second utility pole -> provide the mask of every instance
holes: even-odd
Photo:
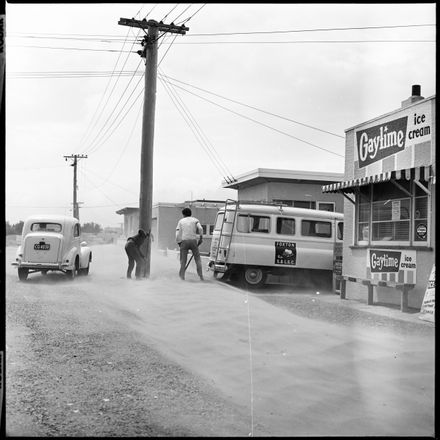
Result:
[[[73,159],[73,164],[70,165],[74,167],[73,180],[73,217],[74,217],[79,220],[79,202],[77,202],[77,165],[78,159],[85,158],[87,158],[87,155],[75,154],[73,154],[69,156],[64,156],[65,160],[69,159]]]
[[[189,28],[172,24],[168,25],[152,20],[140,20],[121,18],[117,24],[128,26],[137,27],[144,30],[148,28],[148,33],[142,42],[143,50],[137,52],[140,56],[145,58],[145,66],[146,64],[142,132],[140,189],[139,204],[139,227],[149,234],[148,239],[146,240],[142,250],[146,258],[144,277],[148,278],[150,274],[151,246],[152,202],[153,170],[153,153],[154,127],[156,92],[158,40],[158,31],[185,34]]]

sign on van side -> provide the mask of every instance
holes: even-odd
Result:
[[[275,241],[275,264],[290,265],[296,265],[296,243],[292,242],[280,241]]]

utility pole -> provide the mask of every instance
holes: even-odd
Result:
[[[85,158],[87,158],[87,155],[71,154],[73,155],[65,156],[64,157],[66,161],[69,159],[73,159],[73,163],[70,165],[74,167],[73,182],[73,217],[77,218],[79,221],[79,204],[77,201],[77,165],[78,159]]]
[[[146,258],[144,277],[148,278],[150,274],[151,246],[152,202],[153,170],[153,156],[154,128],[156,93],[157,69],[158,37],[158,32],[185,34],[190,28],[183,26],[177,26],[172,23],[168,25],[154,20],[140,20],[121,18],[117,24],[121,25],[142,28],[144,32],[148,31],[141,43],[144,49],[137,52],[145,61],[146,68],[145,73],[144,105],[143,112],[140,181],[139,212],[139,227],[148,233],[148,240],[145,240],[142,250]]]

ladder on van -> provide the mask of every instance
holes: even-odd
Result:
[[[226,260],[227,260],[231,244],[233,233],[233,226],[236,218],[239,202],[228,198],[225,202],[224,214],[223,219],[220,230],[219,239],[214,261],[214,270],[218,272],[226,272]],[[227,208],[232,205],[234,205],[234,209],[229,209]]]

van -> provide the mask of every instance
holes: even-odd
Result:
[[[311,276],[317,271],[325,271],[331,275],[333,271],[335,248],[341,245],[343,237],[343,214],[334,212],[292,207],[274,203],[268,204],[227,200],[224,207],[218,211],[213,233],[208,266],[214,273],[215,278],[235,276],[247,287],[260,287],[264,285],[268,275],[283,276],[287,275],[294,279],[296,275],[307,273]]]

